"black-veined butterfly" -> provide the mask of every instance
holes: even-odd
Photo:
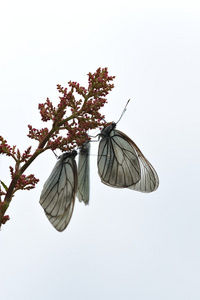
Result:
[[[142,192],[151,192],[157,189],[159,184],[158,176],[156,172],[137,146],[129,137],[122,132],[115,129],[117,123],[112,123],[112,124],[103,129],[100,134],[100,138],[98,153],[98,159],[97,163],[98,167],[98,172],[102,182],[107,185],[112,187],[119,188],[128,188]]]
[[[68,225],[72,215],[75,201],[75,197],[77,189],[77,184],[78,180],[77,173],[77,167],[75,157],[78,151],[74,150],[72,152],[68,152],[61,155],[58,161],[52,171],[49,177],[45,183],[43,187],[40,198],[40,203],[44,210],[47,217],[53,226],[59,231],[63,231]]]
[[[77,196],[80,202],[83,201],[86,205],[89,204],[89,200],[90,184],[90,177],[89,173],[90,169],[90,162],[89,158],[90,152],[90,143],[88,140],[87,142],[83,144],[80,148],[79,154],[78,171],[78,183]]]

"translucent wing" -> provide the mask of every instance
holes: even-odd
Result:
[[[155,170],[148,160],[145,157],[135,143],[128,137],[123,133],[119,131],[117,132],[121,134],[130,140],[132,144],[132,146],[137,154],[140,165],[141,173],[141,179],[135,184],[127,188],[129,188],[137,191],[149,193],[154,191],[158,188],[159,184],[159,179],[157,174]]]
[[[122,132],[115,129],[116,124],[114,123],[102,130],[100,135],[101,139],[99,146],[98,161],[98,169],[100,177],[102,182],[110,186],[120,188],[125,188],[125,187],[142,192],[151,192],[157,189],[159,182],[158,176],[156,172],[137,146],[129,137]]]
[[[40,203],[44,210],[46,215],[53,226],[59,231],[63,231],[67,226],[71,218],[73,211],[77,186],[77,168],[75,158],[77,153],[75,150],[70,153],[66,153],[61,156],[59,160],[56,164],[49,177],[45,183],[40,197]]]
[[[89,173],[90,165],[89,157],[90,151],[90,144],[88,141],[81,146],[79,154],[78,171],[78,185],[77,196],[80,202],[83,201],[86,205],[89,204],[89,199],[90,181],[90,177]]]
[[[98,163],[97,161],[98,168],[98,172],[102,182],[107,185],[118,188],[125,188],[133,185],[137,183],[141,178],[141,171],[137,153],[132,145],[132,141],[122,133],[114,129],[117,124],[113,123],[101,131],[100,135],[101,139],[99,144],[98,155]]]

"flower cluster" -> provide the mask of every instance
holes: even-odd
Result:
[[[114,76],[108,76],[108,72],[107,68],[102,68],[104,69],[99,68],[94,74],[90,73],[88,73],[89,80],[88,78],[89,85],[88,89],[89,89],[95,98],[102,97],[104,97],[113,89],[114,85],[109,83],[111,81],[116,77]]]
[[[0,137],[0,154],[6,154],[8,156],[14,156],[16,153],[16,146],[15,144],[12,148],[10,145],[8,145],[6,140],[1,136]]]
[[[0,181],[0,196],[4,196],[4,201],[0,203],[0,226],[6,222],[9,218],[5,213],[13,197],[14,193],[18,190],[28,190],[33,189],[39,180],[32,174],[27,176],[23,174],[24,172],[38,155],[48,149],[54,150],[59,149],[62,151],[69,151],[81,145],[89,139],[88,130],[98,128],[100,129],[107,124],[104,119],[104,116],[98,111],[103,107],[107,101],[106,97],[115,85],[112,82],[115,76],[108,76],[108,72],[107,68],[98,68],[95,73],[88,73],[88,88],[82,87],[79,83],[72,81],[68,82],[68,88],[57,85],[57,89],[60,94],[59,103],[55,107],[48,97],[44,103],[40,103],[38,107],[42,122],[51,122],[50,130],[46,127],[37,129],[28,124],[28,137],[35,140],[39,143],[35,152],[31,154],[31,146],[21,154],[15,145],[11,147],[4,138],[0,136],[0,154],[4,154],[12,157],[15,162],[15,168],[10,166],[11,178],[11,182],[9,186]],[[2,185],[5,191],[1,190]]]
[[[40,142],[41,141],[46,137],[49,132],[48,128],[43,128],[39,130],[35,128],[34,128],[30,125],[28,125],[29,131],[28,135],[27,136],[32,139],[34,139]]]
[[[16,192],[18,190],[29,190],[35,188],[35,186],[39,181],[39,179],[35,178],[36,177],[32,174],[31,174],[27,176],[23,174],[18,178],[18,179],[16,183],[14,191]],[[9,169],[10,167],[11,178],[13,179],[15,175],[14,169],[10,166]]]
[[[82,87],[79,83],[70,81],[68,83],[69,89],[57,84],[57,88],[61,96],[59,97],[60,101],[56,108],[48,98],[44,104],[39,104],[39,110],[41,115],[41,119],[46,122],[52,119],[53,123],[51,131],[46,128],[38,129],[33,128],[31,125],[28,125],[29,129],[28,137],[35,139],[42,143],[42,148],[55,150],[57,148],[63,151],[67,151],[71,150],[85,142],[88,138],[87,131],[91,129],[100,128],[105,125],[104,116],[99,111],[107,101],[105,97],[112,89],[115,85],[110,83],[114,78],[114,76],[108,76],[107,68],[101,69],[100,67],[94,74],[90,73],[88,75],[88,88]],[[82,97],[80,99],[75,99],[74,92]],[[60,134],[61,130],[65,130],[66,134],[65,136]]]
[[[0,137],[0,154],[5,154],[5,155],[13,157],[14,160],[19,163],[26,162],[31,156],[30,152],[31,150],[31,146],[26,149],[23,154],[21,154],[19,149],[16,148],[16,145],[12,146],[8,145],[6,140],[1,136]]]

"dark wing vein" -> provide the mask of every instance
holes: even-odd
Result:
[[[124,138],[123,134],[116,130],[112,130],[109,134],[102,136],[100,141],[98,155],[98,170],[101,181],[107,185],[114,187],[121,188],[128,187],[136,183],[140,180],[140,167],[138,159],[135,151],[128,139]]]
[[[136,152],[137,152],[141,170],[141,180],[134,185],[129,187],[130,189],[138,191],[143,192],[149,193],[154,191],[158,188],[159,184],[159,179],[157,174],[154,168],[142,153],[135,143],[133,141],[132,143],[133,147],[134,147]]]
[[[142,192],[151,192],[157,189],[159,184],[159,179],[157,174],[155,170],[149,162],[142,153],[135,143],[126,135],[122,132],[115,129],[116,124],[113,123],[107,127],[102,131],[100,135],[101,139],[99,144],[98,157],[98,172],[102,182],[107,185],[112,187],[121,188],[125,188],[125,187]]]
[[[41,195],[40,199],[40,203],[44,210],[49,220],[54,227],[59,231],[61,231],[65,229],[69,222],[72,214],[74,205],[76,189],[77,189],[77,168],[74,156],[72,156],[64,154],[56,164],[49,177],[44,185]]]

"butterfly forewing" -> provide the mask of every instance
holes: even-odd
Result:
[[[137,154],[131,145],[131,142],[120,132],[114,129],[113,130],[114,126],[110,125],[103,130],[100,135],[101,139],[99,144],[98,157],[98,172],[102,182],[110,186],[118,188],[125,188],[137,183],[141,179],[141,174],[140,165],[138,159]],[[110,131],[108,127],[112,128]]]
[[[66,153],[61,156],[59,160],[56,164],[49,177],[44,185],[40,198],[40,203],[44,210],[49,220],[54,227],[59,231],[63,231],[67,226],[70,220],[73,210],[77,185],[77,169],[76,162],[74,158],[77,153],[74,151],[71,153]]]
[[[81,146],[79,154],[78,171],[78,183],[77,196],[80,202],[82,201],[86,204],[89,204],[89,200],[90,182],[90,177],[89,173],[90,169],[90,162],[89,158],[90,152],[90,142],[86,142]]]

